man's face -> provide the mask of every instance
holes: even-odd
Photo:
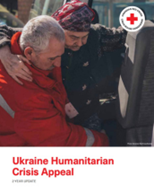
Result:
[[[64,30],[65,36],[65,48],[71,49],[73,51],[78,51],[81,47],[82,46],[86,44],[87,42],[88,37],[89,33],[90,32],[74,32],[72,31]]]
[[[37,53],[34,51],[32,52],[30,61],[37,67],[40,69],[45,70],[51,70],[55,67],[60,67],[61,65],[61,56],[64,52],[65,48],[65,43],[64,41],[62,42],[56,39],[57,38],[54,38],[50,39],[48,47],[44,50],[38,53]]]

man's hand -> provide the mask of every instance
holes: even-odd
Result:
[[[16,77],[19,77],[23,79],[31,82],[32,80],[32,74],[31,72],[23,62],[27,62],[30,66],[31,64],[26,58],[21,55],[13,55],[10,50],[9,46],[4,46],[4,47],[0,49],[0,59],[2,62],[6,70],[11,77],[17,82],[22,85],[24,84]]]

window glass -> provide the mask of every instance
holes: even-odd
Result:
[[[29,19],[30,19],[39,15],[49,15],[51,16],[57,9],[63,5],[63,1],[65,0],[35,0],[32,6],[32,10],[31,8]]]
[[[99,23],[100,23],[106,26],[113,27],[117,27],[120,25],[119,20],[119,16],[122,10],[128,6],[136,6],[142,9],[142,10],[145,14],[145,18],[148,20],[154,20],[154,0],[148,0],[150,1],[142,0],[94,0],[92,8],[93,8],[97,11],[99,18]]]

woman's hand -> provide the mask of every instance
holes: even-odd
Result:
[[[31,72],[23,62],[27,62],[30,66],[31,64],[24,56],[20,55],[13,55],[10,50],[9,46],[4,46],[4,47],[0,49],[0,59],[6,70],[11,77],[17,82],[22,85],[24,84],[17,78],[19,77],[23,79],[31,82],[32,80],[32,74]]]

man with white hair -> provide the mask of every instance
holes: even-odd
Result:
[[[22,33],[18,32],[14,34],[11,40],[11,52],[14,54],[25,56],[27,60],[31,62],[31,66],[25,63],[28,68],[33,73],[33,82],[29,82],[25,81],[23,86],[20,85],[8,75],[1,61],[0,66],[0,141],[0,146],[93,146],[101,146],[108,145],[108,140],[105,134],[90,130],[81,126],[66,122],[65,105],[68,100],[65,89],[62,83],[61,67],[61,56],[64,52],[65,46],[65,38],[63,30],[56,20],[48,16],[39,16],[29,21],[23,29]]]

